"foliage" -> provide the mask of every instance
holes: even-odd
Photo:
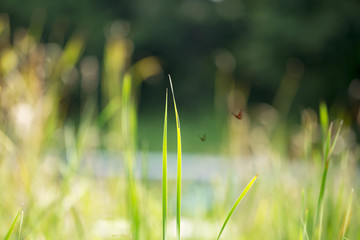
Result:
[[[134,44],[134,62],[152,54],[160,58],[165,66],[165,72],[170,72],[181,82],[177,88],[181,96],[187,94],[187,98],[179,99],[179,103],[184,105],[186,111],[194,111],[202,109],[204,104],[213,101],[217,81],[234,80],[240,89],[251,89],[250,102],[263,102],[272,103],[283,78],[292,78],[292,83],[287,89],[297,94],[291,107],[292,113],[298,113],[298,108],[304,106],[316,107],[320,98],[345,106],[350,103],[339,99],[345,98],[350,81],[359,77],[358,66],[359,59],[358,44],[360,37],[359,13],[360,5],[357,0],[349,0],[344,2],[330,1],[316,3],[301,0],[291,1],[262,2],[230,0],[208,1],[204,0],[173,2],[158,0],[150,2],[144,0],[128,1],[62,1],[52,2],[41,0],[32,0],[25,3],[18,0],[3,0],[0,4],[2,11],[9,13],[15,27],[27,26],[30,19],[31,28],[35,25],[44,26],[44,31],[32,31],[41,35],[43,41],[64,44],[74,30],[79,29],[88,34],[88,47],[85,52],[102,58],[104,39],[104,26],[107,36],[112,31],[119,31],[128,35]],[[142,90],[147,99],[151,96],[155,101],[142,101],[143,108],[159,106],[155,102],[161,102],[160,94],[152,95],[155,88],[150,85]],[[120,19],[117,28],[108,23]],[[196,99],[198,104],[190,107],[190,99]],[[162,90],[167,84],[163,81],[161,87],[155,87]],[[189,90],[188,85],[194,86]]]
[[[138,111],[139,89],[143,80],[162,71],[157,58],[147,57],[131,64],[132,48],[128,40],[116,31],[109,35],[105,46],[102,73],[98,73],[100,62],[96,57],[84,56],[85,40],[83,35],[75,34],[67,40],[64,48],[57,44],[40,42],[29,31],[21,30],[11,39],[8,18],[0,17],[0,104],[2,112],[0,119],[0,188],[2,192],[0,196],[0,234],[7,239],[69,239],[160,239],[165,236],[172,239],[213,239],[218,234],[225,239],[358,239],[360,215],[357,193],[359,176],[357,163],[359,148],[348,120],[341,125],[328,114],[327,106],[321,103],[319,114],[310,108],[301,111],[301,124],[291,124],[284,121],[288,107],[282,105],[283,112],[268,104],[260,104],[243,111],[242,119],[235,118],[227,108],[219,109],[225,113],[219,121],[222,131],[216,142],[223,152],[216,160],[215,171],[205,180],[200,177],[212,168],[212,157],[206,157],[206,164],[199,167],[200,155],[196,155],[189,168],[181,172],[188,155],[182,153],[186,142],[180,136],[179,116],[171,82],[175,114],[175,131],[166,131],[172,117],[167,115],[167,94],[163,130],[163,151],[157,162],[146,149],[146,143],[139,144]],[[79,119],[68,118],[72,113],[70,91],[77,87],[81,97],[78,105]],[[257,172],[261,172],[261,177],[248,196],[243,198],[256,179],[252,180],[238,198],[238,194],[246,183]],[[244,95],[231,88],[223,97],[246,102]],[[207,144],[212,138],[213,127],[207,129],[206,140],[201,141],[194,130],[191,135],[201,144]],[[167,139],[176,139],[177,158],[167,150]],[[279,92],[279,98],[291,102],[294,95]],[[161,176],[161,155],[163,159],[163,178],[168,180],[161,182],[156,176]],[[182,118],[181,132],[185,133],[187,118]],[[147,174],[153,168],[158,169],[154,177]],[[186,174],[196,172],[196,178],[192,179]],[[175,173],[171,171],[171,166],[177,166]],[[101,99],[101,106],[93,99]],[[202,126],[196,125],[196,132]]]

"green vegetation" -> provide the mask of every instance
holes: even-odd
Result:
[[[180,240],[180,229],[181,209],[181,188],[182,178],[181,180],[182,172],[182,161],[181,152],[182,150],[181,145],[181,141],[180,124],[179,117],[176,105],[175,97],[172,83],[170,75],[169,76],[170,84],[172,93],[175,112],[176,123],[177,147],[177,183],[176,208],[176,215],[177,235],[177,239]]]
[[[67,0],[50,2],[46,0],[29,0],[25,3],[21,0],[1,0],[0,10],[9,14],[14,28],[28,26],[37,39],[62,45],[74,31],[78,30],[88,35],[86,53],[102,58],[105,37],[103,32],[120,31],[128,35],[133,42],[134,57],[131,61],[136,62],[144,56],[155,55],[164,63],[165,73],[170,73],[184,84],[178,84],[176,90],[178,94],[178,105],[181,106],[181,96],[187,95],[186,105],[182,108],[184,113],[190,109],[201,110],[204,104],[214,101],[214,92],[219,90],[214,87],[213,80],[234,80],[236,84],[242,88],[251,88],[252,101],[271,102],[279,87],[286,87],[285,95],[297,92],[291,107],[291,115],[298,115],[298,109],[304,106],[317,107],[319,99],[324,99],[328,102],[335,100],[343,106],[347,103],[339,100],[345,97],[350,82],[355,78],[359,78],[358,66],[359,58],[358,43],[360,39],[360,4],[358,0],[310,2],[301,0],[287,1],[277,1],[276,3],[232,0],[193,1],[189,0],[178,1],[155,0],[151,2],[144,0],[122,1],[76,1]],[[154,88],[150,87],[142,90],[142,103],[155,108],[162,99],[161,94],[153,94]],[[282,107],[287,107],[287,102],[281,102],[281,94],[276,101]],[[157,99],[157,104],[147,101],[150,97]],[[165,88],[167,84],[163,80],[159,89]],[[197,88],[204,88],[202,94],[198,93]],[[118,21],[115,26],[109,23]],[[192,85],[192,89],[187,88]]]
[[[258,177],[258,173],[249,183],[245,188],[237,200],[234,204],[227,217],[223,225],[217,238],[217,240],[220,239],[222,233],[226,226],[226,225],[232,214],[241,201],[249,190],[257,178]]]
[[[165,112],[163,126],[159,120],[159,129],[152,125],[145,126],[163,137],[162,150],[157,156],[147,150],[147,143],[141,140],[138,125],[147,122],[139,119],[138,107],[140,86],[144,80],[162,71],[157,58],[147,57],[131,65],[132,47],[124,36],[115,32],[109,35],[104,50],[104,58],[102,64],[94,57],[82,55],[86,44],[83,35],[75,35],[69,38],[64,48],[52,43],[41,43],[29,31],[20,31],[11,41],[9,24],[6,18],[0,18],[0,106],[2,110],[0,122],[0,237],[8,239],[216,239],[285,239],[360,239],[360,202],[356,200],[359,187],[359,147],[349,119],[343,114],[331,115],[325,102],[320,104],[319,114],[310,108],[301,110],[301,124],[286,122],[288,107],[277,108],[263,103],[244,109],[241,121],[232,116],[232,110],[237,111],[237,100],[246,105],[246,92],[230,87],[235,85],[230,83],[216,97],[221,106],[215,112],[224,114],[208,121],[215,124],[205,129],[198,125],[187,131],[187,118],[183,118],[180,132],[180,120],[171,79],[170,84],[175,116],[168,114],[168,93],[166,89]],[[197,140],[199,145],[216,144],[221,151],[221,156],[195,155],[196,161],[187,162],[188,156],[183,137],[184,133]],[[73,91],[78,91],[80,97],[77,103],[70,96]],[[177,154],[172,154],[167,142],[176,146]],[[205,131],[207,138],[202,141],[198,136]],[[290,105],[294,96],[290,94],[287,100]],[[257,172],[262,174],[257,181]],[[139,158],[139,151],[145,153]],[[251,177],[245,189],[241,191]]]
[[[167,211],[168,200],[167,191],[167,116],[168,96],[168,91],[166,88],[165,114],[164,119],[163,141],[163,155],[162,164],[163,162],[162,169],[163,172],[162,177],[162,189],[163,189],[162,194],[163,202],[162,200],[163,214],[163,240],[167,239],[166,238],[166,231]]]
[[[19,217],[21,214],[21,221],[20,223],[18,239],[20,239],[21,234],[21,230],[23,215],[23,210],[20,210],[16,216],[12,224],[11,225],[10,230],[9,228],[8,232],[4,238],[4,240],[6,240],[10,239],[12,233]]]

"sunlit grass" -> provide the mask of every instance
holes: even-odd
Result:
[[[181,194],[182,174],[182,158],[181,151],[182,153],[181,142],[180,121],[176,104],[174,92],[172,82],[170,75],[169,74],[169,78],[172,95],[173,99],[175,114],[176,121],[177,149],[177,177],[176,184],[177,188],[176,207],[176,211],[177,239],[180,240],[180,233],[181,213]]]
[[[101,98],[96,90],[90,94],[82,92],[80,105],[75,117],[70,116],[68,98],[83,76],[79,72],[85,46],[85,37],[74,34],[63,47],[53,44],[40,43],[30,33],[18,34],[15,41],[11,41],[10,33],[0,29],[0,35],[9,40],[0,51],[0,104],[3,113],[0,117],[0,190],[0,237],[11,239],[181,239],[252,239],[360,239],[360,206],[357,197],[359,177],[357,161],[360,148],[348,121],[342,123],[330,115],[325,104],[321,102],[319,112],[309,109],[303,110],[301,123],[286,124],[279,118],[288,111],[288,106],[281,112],[269,105],[250,106],[240,121],[229,114],[218,117],[226,120],[192,121],[192,116],[182,117],[180,134],[180,119],[174,93],[173,82],[169,79],[174,108],[176,128],[171,127],[172,115],[168,116],[168,92],[166,92],[165,113],[155,117],[160,122],[144,120],[140,121],[163,139],[159,144],[159,159],[144,159],[140,167],[138,163],[138,146],[143,143],[138,128],[138,94],[141,81],[139,71],[146,68],[147,75],[160,72],[155,58],[150,57],[130,67],[131,45],[123,36],[110,35],[107,39],[101,76]],[[193,151],[201,148],[217,149],[218,156],[194,155],[207,159],[203,163],[186,161],[188,147]],[[256,180],[256,175],[238,197],[238,189],[244,188],[244,179],[251,179],[253,171],[261,173],[261,177],[251,192],[247,193]],[[176,162],[167,161],[173,153],[168,151],[170,145],[175,142],[176,134]],[[201,141],[198,136],[206,133],[207,141]],[[0,25],[9,24],[1,17]],[[241,211],[234,211],[241,201]],[[151,71],[143,66],[155,66]],[[23,210],[14,217],[23,204]],[[93,99],[101,99],[100,105]],[[150,141],[156,137],[149,134]]]
[[[350,222],[351,213],[353,197],[354,193],[354,189],[351,190],[351,194],[350,196],[348,205],[346,213],[344,217],[343,223],[341,229],[341,239],[345,239],[345,236],[349,226]]]
[[[324,150],[323,154],[324,158],[323,163],[323,171],[320,190],[319,192],[319,196],[316,210],[314,223],[315,225],[314,230],[318,235],[318,239],[320,240],[323,229],[324,203],[324,196],[326,184],[327,177],[330,161],[332,157],[332,154],[336,144],[343,123],[341,121],[335,136],[334,140],[332,142],[332,133],[333,123],[331,123],[329,127],[328,132],[324,140],[323,146]],[[328,115],[325,104],[320,104],[320,119],[323,132],[328,125]]]
[[[168,96],[168,90],[166,90],[165,112],[164,120],[163,139],[163,148],[162,155],[163,153],[162,166],[162,197],[163,217],[163,239],[165,240],[166,238],[166,231],[167,211],[167,203],[168,199],[167,192],[167,116]]]
[[[221,236],[231,216],[235,210],[236,208],[247,193],[256,180],[258,176],[258,173],[248,184],[240,195],[239,197],[234,204],[226,218],[226,219],[223,224],[219,233],[217,240],[220,239]]]
[[[13,232],[15,225],[16,224],[19,217],[20,217],[20,221],[19,234],[18,239],[20,238],[21,234],[21,229],[23,217],[23,210],[20,210],[17,214],[10,227],[7,233],[4,238],[4,240],[9,240]]]

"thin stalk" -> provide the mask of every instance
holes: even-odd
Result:
[[[323,210],[324,210],[323,205],[323,201],[327,176],[329,164],[330,156],[330,150],[329,152],[330,146],[331,136],[332,124],[330,124],[327,137],[324,148],[324,169],[323,171],[321,184],[318,201],[315,215],[315,219],[314,223],[315,225],[314,229],[316,235],[316,231],[318,231],[318,239],[321,239],[322,226],[322,222]],[[316,226],[317,223],[319,215],[320,217],[318,225],[318,229],[317,230]]]
[[[341,238],[339,239],[343,240],[341,239],[346,239],[345,236],[347,230],[350,222],[351,213],[352,203],[354,191],[354,188],[353,190],[352,188],[351,193],[347,210],[343,223],[342,228],[341,234]]]
[[[166,238],[166,228],[167,208],[167,116],[168,96],[168,89],[166,89],[166,93],[165,112],[164,121],[163,140],[163,154],[162,169],[163,173],[162,180],[162,196],[163,216],[163,240],[167,239]]]
[[[340,132],[343,122],[341,121],[333,142],[331,144],[331,133],[333,125],[332,123],[330,124],[325,144],[324,149],[324,167],[321,184],[318,201],[316,211],[314,225],[314,227],[315,235],[317,230],[319,240],[321,239],[322,229],[322,224],[324,209],[324,196],[327,177],[328,170],[332,154]],[[318,228],[316,228],[316,223],[317,225],[318,223]],[[319,222],[317,223],[318,219],[319,216]]]
[[[23,209],[22,208],[21,213],[20,226],[19,227],[18,240],[22,239],[21,238],[21,233],[23,221],[24,213]]]
[[[307,240],[309,240],[309,237],[307,231],[307,225],[309,212],[307,208],[306,209],[305,198],[305,192],[303,188],[301,195],[302,195],[302,203],[301,212],[300,223],[299,240],[303,240],[305,235]],[[303,216],[303,212],[305,212],[305,216]]]
[[[181,145],[181,140],[180,123],[177,109],[176,104],[174,92],[171,77],[169,74],[169,78],[173,99],[175,112],[177,129],[177,198],[176,211],[177,239],[180,240],[180,228],[181,208],[181,170],[182,166]]]

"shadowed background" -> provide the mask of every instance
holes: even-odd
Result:
[[[174,79],[178,95],[178,101],[184,115],[189,114],[194,121],[209,116],[213,116],[212,112],[218,108],[217,114],[224,114],[221,96],[231,89],[236,88],[244,94],[244,100],[239,102],[235,108],[245,108],[246,104],[261,102],[272,104],[282,111],[298,120],[301,109],[308,107],[317,108],[320,100],[325,100],[329,105],[343,107],[355,125],[358,121],[359,91],[360,61],[360,4],[356,1],[322,1],[314,3],[310,1],[297,0],[292,2],[284,1],[191,0],[179,1],[156,0],[151,2],[143,0],[127,1],[94,0],[90,1],[44,1],[40,0],[24,1],[3,0],[0,4],[1,11],[9,14],[12,32],[21,27],[34,26],[33,30],[43,42],[53,42],[63,45],[68,37],[75,32],[80,31],[86,36],[86,47],[84,55],[94,55],[102,61],[106,36],[117,21],[118,30],[131,41],[132,54],[130,62],[134,63],[145,57],[154,56],[160,63],[164,75],[156,74],[141,85],[140,111],[147,117],[150,111],[156,115],[161,111],[165,87],[167,87],[166,74],[170,73]],[[74,90],[71,95],[72,109],[77,107],[79,93]],[[349,88],[352,81],[353,93]],[[100,65],[99,78],[102,71]]]

